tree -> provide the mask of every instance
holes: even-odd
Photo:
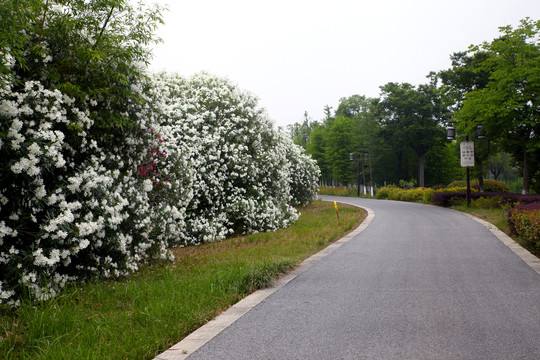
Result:
[[[350,160],[349,154],[354,151],[353,123],[352,119],[342,116],[338,116],[333,122],[330,128],[328,129],[327,142],[325,150],[326,155],[326,159],[329,165],[333,179],[339,183],[347,185],[345,184],[352,182],[354,178],[354,165]]]
[[[314,160],[316,160],[319,167],[321,171],[321,184],[331,184],[331,171],[328,163],[326,154],[327,142],[327,128],[323,125],[315,123],[310,135],[310,139],[307,145],[306,152],[311,155]]]
[[[406,145],[415,151],[417,156],[419,168],[418,173],[418,180],[419,186],[424,186],[424,161],[426,153],[435,146],[442,143],[445,134],[439,123],[446,117],[446,112],[438,95],[436,89],[433,85],[421,85],[416,88],[412,85],[407,83],[400,84],[394,83],[389,83],[381,87],[382,94],[381,99],[378,103],[378,115],[382,130],[381,134],[392,147],[400,162]],[[399,166],[397,171],[402,171]]]
[[[357,95],[353,95],[346,98],[341,98],[337,109],[335,113],[336,116],[342,116],[350,118],[353,118],[363,113],[367,112],[370,102],[365,96]]]
[[[521,25],[515,29],[510,26],[499,28],[502,34],[500,38],[470,48],[469,53],[474,54],[484,51],[490,55],[479,64],[478,71],[486,71],[490,72],[489,82],[484,88],[471,91],[466,96],[462,107],[456,114],[461,129],[469,131],[479,125],[483,125],[490,137],[499,139],[504,149],[513,155],[517,159],[521,159],[520,164],[523,176],[522,193],[528,193],[531,181],[538,170],[537,158],[535,154],[540,148],[540,124],[539,120],[540,112],[540,106],[538,97],[540,93],[540,48],[539,43],[540,21],[533,21],[528,18],[521,21]]]
[[[509,174],[512,172],[512,168],[511,164],[512,160],[510,154],[503,152],[499,152],[493,155],[488,158],[487,165],[487,169],[492,175],[494,180],[499,180],[499,177],[501,177],[508,181]]]
[[[304,121],[301,123],[296,123],[287,125],[287,129],[291,138],[295,144],[300,146],[305,149],[310,138],[311,130],[313,126],[313,122],[310,120],[309,115],[307,111],[305,111],[304,116]]]
[[[473,91],[485,88],[489,82],[489,78],[491,74],[491,68],[481,66],[490,55],[484,51],[479,51],[470,56],[465,52],[454,53],[451,57],[452,63],[452,68],[447,70],[441,71],[437,75],[442,81],[443,85],[440,90],[445,94],[445,98],[451,100],[449,105],[455,112],[461,109],[467,94]],[[480,191],[483,191],[483,183],[484,165],[488,158],[492,141],[489,139],[475,142],[475,158],[476,174],[478,179]],[[475,132],[467,132],[466,137],[475,136]]]

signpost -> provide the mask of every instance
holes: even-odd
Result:
[[[466,167],[467,185],[466,199],[467,207],[469,207],[471,201],[470,178],[470,173],[469,168],[474,166],[474,142],[466,141],[460,143],[461,163],[461,167]],[[467,139],[468,141],[468,136]]]
[[[461,167],[474,167],[474,142],[467,141],[467,142],[460,142],[461,163]]]

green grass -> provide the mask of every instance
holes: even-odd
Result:
[[[117,281],[93,281],[83,285],[71,286],[54,300],[39,304],[24,303],[19,309],[0,308],[0,359],[138,359],[150,359],[168,348],[254,290],[271,285],[275,278],[291,269],[311,255],[319,251],[351,229],[366,216],[357,208],[341,205],[339,224],[332,203],[317,201],[301,210],[302,215],[297,223],[288,228],[273,232],[239,237],[200,246],[174,249],[175,261],[146,266],[129,278]]]

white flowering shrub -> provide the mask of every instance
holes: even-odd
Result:
[[[176,178],[171,175],[171,181],[161,181],[164,177],[157,172],[145,173],[140,167],[151,162],[157,164],[165,159],[152,160],[159,146],[159,136],[151,132],[154,121],[151,108],[144,100],[144,79],[138,62],[144,60],[148,53],[134,41],[137,37],[152,41],[147,29],[153,27],[154,21],[142,18],[125,25],[121,21],[137,19],[135,11],[121,1],[111,8],[107,2],[39,1],[18,2],[9,0],[0,10],[3,19],[10,15],[27,22],[18,29],[11,47],[1,47],[0,111],[0,302],[16,306],[21,295],[26,292],[34,299],[44,300],[54,296],[67,282],[96,274],[111,276],[126,274],[148,259],[166,257],[169,237],[183,227],[183,215],[175,205],[177,198],[160,194],[176,189]],[[102,14],[111,14],[107,32],[103,26]],[[0,44],[10,44],[9,34],[2,33]]]
[[[155,77],[156,90],[164,103],[162,107],[166,113],[158,129],[167,140],[165,144],[168,153],[189,152],[190,165],[194,171],[191,183],[192,196],[186,208],[186,225],[179,244],[195,244],[223,239],[230,234],[272,230],[286,226],[297,219],[298,213],[291,205],[289,177],[289,162],[286,157],[287,149],[262,108],[257,107],[257,99],[249,93],[240,90],[228,80],[203,73],[187,79],[174,75],[160,74]]]
[[[2,169],[0,177],[0,271],[2,278],[1,300],[9,302],[19,289],[27,288],[35,299],[48,299],[68,281],[98,273],[105,276],[126,274],[136,269],[139,263],[151,258],[166,257],[166,250],[172,237],[184,228],[183,213],[179,208],[186,197],[183,191],[187,180],[175,174],[160,173],[154,170],[166,162],[164,153],[159,151],[160,137],[152,133],[151,124],[141,120],[142,116],[132,116],[140,121],[132,131],[124,131],[121,142],[101,144],[88,134],[93,124],[88,110],[82,111],[73,105],[73,100],[57,90],[49,91],[37,82],[27,82],[19,93],[8,88],[1,89],[0,118]],[[182,157],[176,156],[176,164],[181,163]],[[71,126],[80,130],[70,131]],[[145,109],[137,109],[143,115]]]
[[[304,206],[316,199],[318,190],[318,183],[320,172],[317,162],[308,155],[303,148],[297,145],[287,136],[281,134],[281,140],[284,144],[286,151],[286,157],[289,163],[290,169],[289,182],[291,198],[291,204],[295,206]]]
[[[318,170],[314,162],[287,138],[275,130],[253,95],[240,90],[227,80],[202,73],[189,79],[163,74],[147,77],[140,63],[146,61],[147,50],[141,46],[153,41],[151,30],[159,18],[159,12],[148,12],[141,16],[124,1],[85,2],[68,0],[43,2],[36,0],[8,1],[0,13],[4,17],[20,7],[26,10],[17,20],[27,24],[16,29],[11,47],[0,48],[0,303],[17,305],[23,293],[36,300],[50,299],[69,282],[97,275],[107,277],[128,274],[150,259],[169,258],[168,248],[220,240],[233,233],[247,233],[279,229],[296,220],[299,212],[292,206],[313,200]],[[0,44],[10,43],[10,34],[0,34]]]

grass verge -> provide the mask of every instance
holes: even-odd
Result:
[[[461,206],[455,206],[451,208],[468,213],[474,216],[491,223],[492,224],[509,236],[515,241],[534,255],[540,258],[540,249],[533,244],[525,241],[520,237],[510,232],[508,224],[508,219],[507,210],[503,210],[498,208],[487,208],[467,207],[463,205]]]
[[[83,285],[71,286],[54,300],[39,304],[24,302],[19,309],[0,308],[0,358],[5,360],[18,359],[150,359],[168,348],[251,292],[271,285],[276,277],[286,272],[339,238],[359,224],[367,216],[361,209],[343,205],[339,205],[340,215],[338,224],[332,203],[317,201],[301,210],[302,214],[299,220],[291,227],[273,232],[238,237],[196,247],[173,249],[176,258],[173,263],[162,263],[146,266],[129,278],[117,281],[94,281]]]

